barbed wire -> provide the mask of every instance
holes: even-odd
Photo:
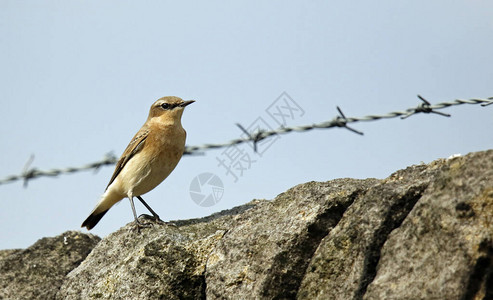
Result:
[[[259,130],[256,132],[249,132],[240,124],[236,124],[247,137],[234,139],[224,143],[212,143],[194,146],[187,146],[184,153],[186,155],[192,155],[201,153],[201,151],[223,148],[245,143],[253,142],[254,151],[257,151],[257,144],[261,141],[273,135],[284,134],[292,132],[305,132],[314,129],[327,129],[337,127],[345,128],[361,136],[364,133],[348,126],[349,123],[373,121],[400,117],[401,119],[405,119],[413,115],[420,113],[432,113],[447,117],[452,116],[437,110],[459,105],[468,104],[480,104],[484,107],[493,104],[493,97],[482,99],[475,98],[466,100],[458,99],[448,102],[444,102],[433,105],[419,94],[418,97],[422,102],[416,107],[380,115],[369,115],[361,117],[346,117],[338,105],[337,108],[339,114],[331,120],[313,124],[289,127],[283,127],[273,130]],[[67,174],[90,170],[98,171],[102,166],[113,165],[117,162],[117,157],[112,153],[106,153],[102,160],[77,167],[70,167],[57,169],[41,170],[34,168],[29,168],[35,156],[30,157],[21,174],[8,176],[0,180],[0,185],[21,180],[24,182],[24,187],[27,187],[28,181],[40,177],[55,177],[63,174]]]
[[[6,177],[0,181],[0,185],[16,181],[23,180],[24,182],[24,187],[27,187],[28,181],[35,178],[42,177],[55,177],[62,174],[68,174],[87,170],[91,170],[97,171],[103,166],[116,164],[118,158],[113,154],[108,152],[101,161],[91,163],[78,167],[69,167],[58,169],[50,169],[45,171],[39,170],[35,168],[28,168],[34,159],[34,155],[31,156],[26,164],[22,173],[18,175],[11,175]]]
[[[282,127],[278,129],[269,131],[259,131],[253,134],[246,131],[240,124],[236,124],[247,136],[247,138],[238,138],[225,143],[209,144],[205,144],[197,146],[188,146],[185,151],[186,154],[192,154],[200,150],[216,149],[253,141],[255,149],[258,142],[273,135],[279,134],[283,134],[291,132],[302,132],[314,129],[326,129],[336,127],[343,127],[362,136],[364,134],[346,125],[349,123],[372,121],[401,117],[401,119],[405,119],[417,113],[433,113],[449,117],[451,116],[435,110],[457,105],[468,104],[480,104],[484,107],[493,104],[493,97],[482,99],[471,99],[465,100],[459,99],[449,102],[444,102],[432,105],[426,100],[418,94],[418,98],[424,102],[413,108],[409,108],[404,111],[397,111],[379,115],[369,115],[361,117],[345,117],[338,105],[337,108],[340,115],[331,120],[315,124],[289,127]]]

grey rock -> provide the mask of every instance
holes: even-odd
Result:
[[[27,249],[3,250],[0,256],[0,299],[54,299],[67,274],[81,263],[89,253],[94,246],[99,242],[100,238],[90,234],[83,234],[79,232],[69,231],[52,238],[43,238]]]
[[[328,233],[321,242],[310,263],[298,294],[298,299],[360,299],[365,294],[368,284],[373,280],[380,257],[380,250],[390,234],[394,229],[398,228],[420,198],[438,171],[423,165],[410,167],[405,170],[396,172],[391,176],[375,185],[366,193],[357,199],[347,210],[335,228]]]
[[[206,294],[208,298],[245,299],[255,298],[274,299],[294,298],[305,273],[306,267],[321,240],[339,221],[349,206],[362,194],[379,181],[371,179],[366,180],[340,179],[324,183],[311,182],[297,186],[278,196],[273,202],[264,203],[242,214],[234,223],[212,252],[207,265],[206,280],[207,285]]]
[[[442,164],[440,172],[434,179],[413,209],[399,227],[390,234],[382,249],[376,276],[368,287],[365,299],[493,299],[493,156],[491,151],[456,158]]]
[[[485,151],[447,160],[439,160],[398,171],[385,179],[339,179],[326,182],[310,182],[293,187],[271,201],[255,200],[242,206],[199,219],[174,221],[174,225],[155,224],[138,232],[129,224],[100,241],[87,257],[81,255],[69,265],[66,252],[54,251],[51,243],[38,243],[25,250],[0,251],[2,293],[8,288],[10,294],[1,294],[2,298],[27,298],[31,295],[42,295],[49,299],[85,299],[396,299],[493,299],[493,151]],[[28,268],[34,264],[52,267],[46,272],[33,272]],[[54,256],[27,255],[26,251],[35,247],[39,253],[49,253]],[[88,238],[94,237],[77,233]]]
[[[174,221],[172,225],[149,222],[152,226],[138,230],[131,222],[101,241],[82,264],[68,275],[65,282],[57,295],[57,299],[205,299],[205,279],[204,275],[207,261],[212,250],[225,233],[235,215],[240,214],[263,201],[254,201],[241,207],[221,212],[205,218],[181,221]]]
[[[22,249],[7,249],[5,250],[0,250],[0,261],[4,259],[6,257],[10,256],[12,254],[22,251]]]

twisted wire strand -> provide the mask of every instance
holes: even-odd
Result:
[[[416,107],[407,109],[403,111],[396,111],[385,114],[377,115],[370,115],[359,117],[346,117],[338,106],[337,109],[340,114],[331,120],[313,124],[288,127],[281,127],[277,129],[268,131],[258,131],[255,133],[250,133],[239,124],[235,124],[248,136],[245,138],[239,138],[221,143],[211,143],[194,146],[187,146],[184,153],[186,155],[192,155],[197,154],[204,150],[218,149],[249,142],[253,143],[255,152],[259,142],[271,136],[281,134],[286,134],[292,132],[305,132],[314,129],[327,129],[337,127],[343,127],[355,133],[362,135],[363,133],[348,126],[350,123],[374,121],[400,117],[404,119],[418,113],[433,113],[448,117],[451,115],[436,111],[448,107],[466,104],[470,104],[474,105],[479,104],[484,107],[493,104],[493,97],[482,99],[478,98],[468,99],[458,99],[448,102],[444,102],[432,105],[424,98],[419,95],[417,97],[424,102]],[[70,167],[55,169],[43,170],[39,170],[35,168],[28,168],[34,158],[31,157],[25,167],[23,172],[18,175],[10,175],[0,180],[0,185],[22,180],[26,188],[29,180],[41,177],[56,177],[62,174],[69,174],[89,170],[98,171],[102,166],[113,165],[117,162],[117,157],[111,153],[107,153],[101,161],[86,164],[79,167]]]
[[[347,124],[351,123],[373,121],[384,119],[388,119],[400,117],[407,117],[417,113],[425,112],[427,111],[420,111],[423,106],[421,103],[420,106],[406,109],[405,111],[397,111],[379,115],[369,115],[361,117],[350,117],[346,118],[338,108],[341,115],[331,120],[309,125],[304,125],[289,127],[283,127],[269,131],[261,131],[252,136],[251,134],[246,138],[242,138],[234,139],[228,142],[222,143],[206,144],[195,146],[187,146],[185,154],[192,154],[200,150],[216,149],[249,142],[258,142],[261,140],[277,134],[283,134],[291,132],[303,132],[315,129],[326,129],[336,127],[345,127],[351,130],[355,130],[348,127]],[[463,100],[459,99],[449,102],[444,102],[433,105],[429,105],[430,112],[437,113],[436,110],[458,105],[467,104],[480,104],[483,106],[493,104],[493,96],[485,99],[475,99]]]

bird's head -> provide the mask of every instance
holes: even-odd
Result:
[[[196,101],[193,100],[185,101],[178,97],[172,96],[168,96],[158,99],[151,107],[149,113],[148,121],[156,118],[157,121],[161,123],[166,123],[173,124],[177,122],[180,123],[183,112],[185,107],[190,104]]]

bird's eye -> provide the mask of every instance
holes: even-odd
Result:
[[[162,108],[166,110],[169,109],[170,109],[171,105],[167,103],[163,103],[161,106]]]

